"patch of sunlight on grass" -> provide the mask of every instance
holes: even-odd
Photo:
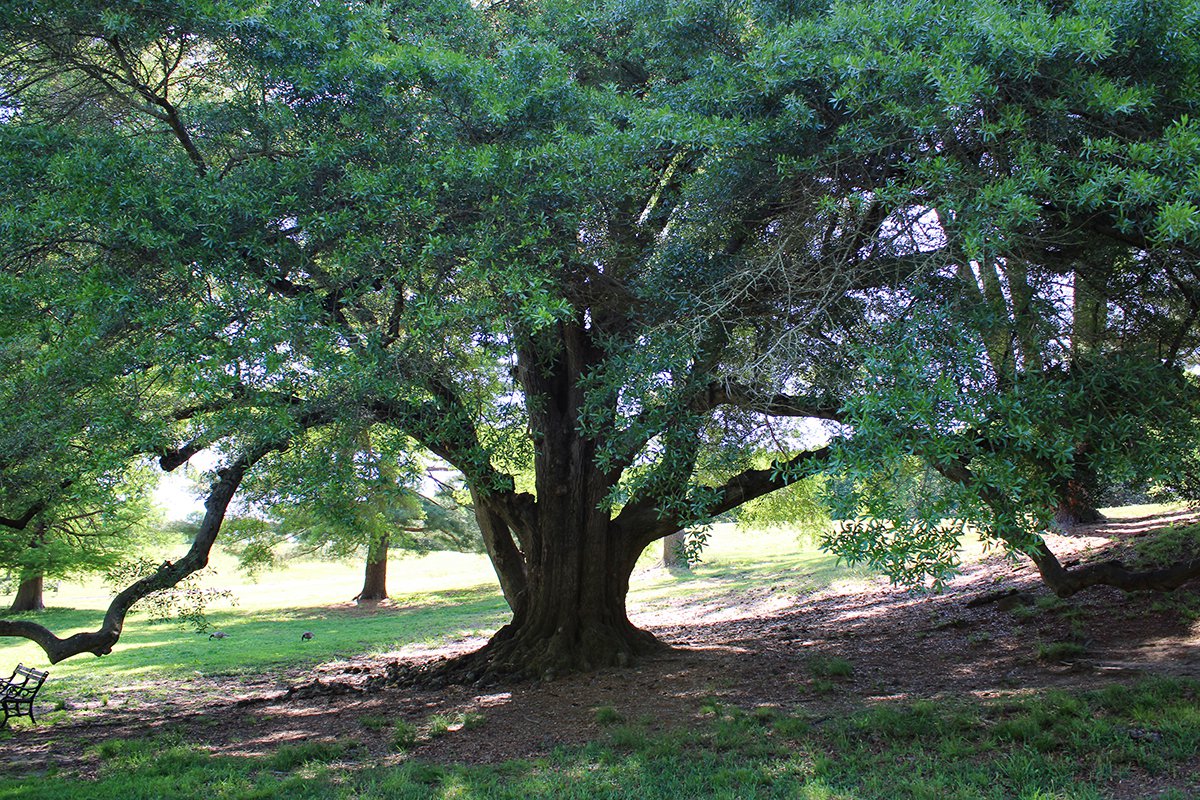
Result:
[[[1186,504],[1180,503],[1155,503],[1153,504],[1143,504],[1118,507],[1108,507],[1099,509],[1104,516],[1111,520],[1133,519],[1150,516],[1180,512],[1187,510]]]
[[[40,648],[24,638],[0,638],[0,676],[19,663],[52,670],[39,698],[51,703],[105,691],[105,687],[132,680],[246,673],[266,668],[303,666],[369,652],[383,652],[414,643],[436,642],[462,631],[495,631],[509,616],[489,561],[482,555],[454,553],[392,556],[389,566],[389,588],[394,602],[375,609],[357,608],[351,601],[362,585],[362,565],[301,559],[253,577],[237,570],[234,556],[218,550],[200,577],[201,587],[231,591],[236,605],[218,599],[206,611],[211,627],[202,633],[172,623],[151,621],[145,613],[131,612],[115,651],[100,661],[85,654],[51,666]],[[48,612],[22,616],[50,627],[59,636],[98,629],[112,593],[100,580],[75,583],[62,582],[47,592]],[[208,638],[217,629],[228,635],[224,640]],[[305,630],[314,634],[308,642],[299,637]],[[177,554],[158,554],[169,559]]]
[[[199,586],[206,588],[232,591],[239,611],[257,611],[271,609],[289,609],[349,603],[361,588],[363,565],[355,563],[299,559],[288,562],[280,568],[252,576],[238,570],[236,557],[218,548],[213,554],[208,568],[199,574]],[[389,561],[389,589],[394,597],[418,596],[437,591],[498,587],[494,573],[485,555],[447,552],[418,555],[393,554]],[[48,605],[79,610],[104,611],[113,594],[99,578],[78,582],[61,582],[47,588],[46,598]],[[187,548],[180,546],[177,551],[156,554],[161,558],[176,558]],[[81,618],[77,624],[90,630],[94,624]],[[229,608],[228,603],[221,601],[213,605],[214,609]]]
[[[731,523],[713,526],[708,543],[701,555],[701,562],[688,571],[670,571],[656,566],[650,556],[661,559],[661,543],[652,544],[642,556],[642,567],[633,576],[630,602],[652,605],[674,599],[683,599],[774,588],[802,595],[829,588],[837,581],[862,581],[875,574],[866,568],[845,566],[834,556],[820,550],[812,539],[798,529],[778,527],[757,531],[743,531]]]

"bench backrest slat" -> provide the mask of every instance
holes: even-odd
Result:
[[[11,692],[23,689],[30,691],[36,691],[47,678],[48,672],[27,667],[19,664],[7,682],[7,691]],[[17,680],[19,675],[21,680]]]

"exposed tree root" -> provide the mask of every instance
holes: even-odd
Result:
[[[389,662],[382,672],[344,679],[319,678],[289,687],[284,693],[267,698],[252,698],[238,703],[273,702],[369,693],[396,686],[437,689],[452,685],[492,686],[538,680],[547,681],[575,672],[584,672],[607,667],[626,667],[643,658],[667,652],[671,649],[648,632],[627,623],[620,632],[612,628],[595,629],[585,641],[571,641],[562,634],[540,639],[512,631],[510,626],[501,629],[488,644],[478,650],[461,655],[418,664],[396,661]]]
[[[1108,586],[1127,591],[1173,591],[1189,581],[1200,577],[1200,558],[1161,567],[1141,570],[1129,568],[1117,559],[1083,565],[1070,569],[1061,564],[1048,549],[1030,554],[1046,585],[1060,597],[1066,598],[1092,586]]]
[[[486,646],[476,651],[431,665],[427,676],[441,685],[452,684],[494,685],[498,683],[527,680],[550,680],[570,673],[591,671],[607,667],[628,667],[640,658],[665,652],[669,648],[650,633],[627,623],[620,628],[596,626],[574,636],[560,629],[547,637],[539,637],[528,631],[514,631],[510,625],[501,629]]]

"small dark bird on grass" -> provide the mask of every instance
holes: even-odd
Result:
[[[308,641],[312,639],[314,635],[312,631],[307,631],[302,633],[300,637],[302,641]]]
[[[227,637],[226,633],[222,631],[216,631],[209,635],[209,640],[216,639],[223,639]]]

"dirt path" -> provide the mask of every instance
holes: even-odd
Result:
[[[487,763],[545,753],[557,746],[591,740],[603,735],[594,709],[609,706],[625,718],[657,728],[692,724],[707,698],[747,708],[765,705],[829,715],[862,703],[944,695],[987,696],[1053,687],[1086,689],[1151,673],[1200,677],[1200,623],[1196,619],[1198,585],[1192,585],[1168,598],[1098,589],[1062,603],[1051,598],[1028,567],[993,558],[973,566],[940,595],[926,596],[901,591],[880,581],[860,582],[797,598],[790,589],[801,576],[781,575],[773,588],[635,611],[634,618],[676,649],[633,667],[503,688],[387,688],[366,692],[354,687],[386,673],[390,665],[443,657],[478,647],[483,640],[460,640],[433,651],[410,650],[382,657],[330,663],[312,673],[268,675],[253,681],[207,679],[129,691],[121,708],[76,709],[67,721],[22,730],[4,744],[0,768],[14,772],[41,771],[53,765],[88,775],[96,763],[89,749],[103,740],[173,734],[222,754],[264,754],[286,743],[314,739],[357,740],[380,762],[405,758],[392,752],[390,729],[378,721],[403,718],[420,727],[433,715],[483,714],[483,724],[435,738],[413,751],[425,760]],[[1149,528],[1183,519],[1159,517],[1091,527],[1051,542],[1063,558],[1125,544]],[[315,680],[347,686],[346,694],[285,698],[285,689]],[[846,661],[853,670],[848,677],[819,675],[832,658]],[[1010,588],[1022,593],[971,608],[967,601]]]

